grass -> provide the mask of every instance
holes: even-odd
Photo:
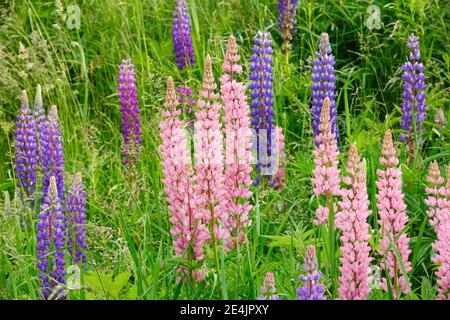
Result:
[[[381,10],[382,28],[369,30],[364,23],[370,1],[302,1],[298,13],[297,32],[288,59],[279,50],[281,42],[276,29],[276,1],[237,1],[189,0],[197,65],[189,70],[178,72],[174,60],[171,35],[173,1],[160,0],[140,1],[80,1],[81,29],[69,30],[63,18],[71,1],[61,1],[60,9],[53,1],[25,1],[0,1],[0,193],[9,195],[12,201],[0,201],[0,299],[39,299],[35,263],[35,229],[20,228],[20,217],[27,215],[35,221],[37,212],[25,212],[14,199],[15,185],[12,142],[15,117],[19,107],[18,98],[22,89],[26,89],[32,99],[37,84],[42,84],[45,107],[57,104],[63,129],[65,162],[68,178],[77,171],[81,172],[88,191],[88,270],[82,270],[82,290],[71,290],[71,299],[113,298],[128,299],[256,299],[266,271],[275,272],[277,292],[285,299],[294,299],[306,246],[315,242],[324,274],[323,281],[334,297],[339,248],[331,233],[326,239],[312,225],[316,203],[310,181],[313,166],[312,155],[311,121],[309,112],[310,60],[315,51],[321,32],[328,31],[336,59],[341,162],[346,163],[348,146],[354,141],[367,163],[369,196],[372,212],[369,224],[377,231],[376,189],[375,182],[382,137],[386,128],[392,128],[398,141],[400,116],[401,66],[407,56],[406,39],[412,31],[420,38],[423,61],[426,66],[428,118],[425,124],[424,142],[413,165],[408,168],[405,146],[396,142],[402,166],[409,220],[407,231],[412,240],[410,245],[413,270],[408,274],[412,292],[407,299],[434,299],[436,287],[430,257],[435,236],[427,221],[424,190],[427,168],[432,160],[437,160],[443,169],[450,161],[450,127],[439,128],[433,120],[438,109],[443,108],[449,124],[450,24],[450,7],[443,1],[410,0],[376,1]],[[169,215],[162,191],[158,126],[167,76],[172,75],[177,84],[186,83],[198,90],[206,53],[212,56],[216,80],[219,76],[227,38],[231,32],[236,36],[247,76],[253,38],[259,28],[270,30],[275,41],[274,80],[276,120],[286,134],[288,160],[286,188],[280,193],[269,190],[255,191],[252,201],[254,208],[250,214],[254,224],[248,231],[248,241],[227,255],[219,253],[218,264],[214,263],[213,252],[206,252],[210,272],[206,282],[177,284],[177,264],[171,243]],[[144,149],[138,168],[138,192],[124,178],[120,155],[120,118],[116,88],[117,67],[123,57],[130,57],[136,66],[143,131]],[[388,299],[389,295],[375,289],[369,298]],[[381,261],[373,249],[374,265]],[[376,249],[376,236],[372,244]]]

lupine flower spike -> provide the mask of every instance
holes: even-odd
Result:
[[[195,130],[194,138],[196,143],[194,156],[195,160],[195,188],[198,205],[199,214],[204,218],[205,222],[211,226],[211,239],[213,243],[218,239],[226,241],[229,237],[229,229],[227,228],[228,218],[226,207],[225,208],[224,177],[222,126],[220,120],[220,110],[222,106],[217,100],[219,95],[213,91],[217,88],[213,76],[211,57],[208,55],[205,62],[202,88],[199,93],[200,98],[197,103]]]
[[[76,173],[74,179],[73,183],[68,193],[66,203],[69,215],[69,219],[70,224],[68,230],[68,249],[73,261],[78,264],[80,263],[85,264],[86,262],[86,256],[85,252],[87,247],[86,240],[86,194],[80,173]]]
[[[235,243],[242,241],[245,237],[244,229],[250,224],[248,217],[248,212],[252,209],[248,201],[252,194],[249,188],[251,184],[251,139],[249,108],[245,91],[246,89],[242,82],[238,82],[235,77],[242,72],[242,67],[239,63],[240,58],[235,37],[231,35],[228,41],[227,48],[222,68],[224,75],[220,78],[221,86],[220,90],[224,108],[224,118],[226,139],[225,144],[225,204],[228,215],[227,227],[233,236],[228,245],[229,249]]]
[[[41,293],[44,299],[64,299],[65,295],[63,291],[65,271],[65,253],[64,249],[66,230],[67,228],[60,199],[58,195],[57,184],[57,179],[53,175],[49,180],[49,187],[48,192],[44,197],[38,217],[37,230],[37,265],[40,281]]]
[[[324,292],[324,285],[320,284],[320,280],[322,273],[318,269],[318,265],[316,255],[315,247],[311,244],[307,249],[305,258],[303,268],[307,273],[304,275],[300,275],[299,278],[304,284],[296,290],[297,296],[297,300],[326,300],[323,294]]]
[[[38,162],[41,167],[41,163],[40,142],[41,137],[40,139],[42,129],[42,125],[44,122],[46,118],[45,112],[43,104],[42,95],[41,85],[38,84],[36,90],[34,106],[33,114],[34,114],[36,129],[38,147]]]
[[[415,142],[414,125],[418,136],[420,136],[422,129],[422,124],[426,117],[426,104],[425,100],[426,96],[425,89],[425,82],[426,78],[424,74],[425,67],[420,61],[421,58],[419,44],[419,39],[412,34],[408,39],[408,43],[407,45],[411,51],[409,55],[408,60],[402,67],[404,72],[402,77],[404,82],[403,84],[402,103],[401,105],[402,113],[401,127],[405,132],[400,135],[400,140],[408,143],[409,162],[410,164],[414,160]]]
[[[196,103],[195,99],[192,97],[193,93],[192,89],[188,86],[181,86],[176,89],[176,93],[180,96],[178,96],[178,100],[181,106],[181,110],[183,111],[186,121],[187,119],[187,124],[189,128],[193,128],[195,115],[194,107]]]
[[[285,140],[282,128],[277,126],[275,129],[275,139],[277,146],[277,161],[275,167],[277,171],[276,172],[273,177],[273,181],[270,185],[276,189],[280,192],[283,190],[286,185],[286,175],[285,171],[287,163],[286,155],[285,150]]]
[[[170,76],[168,80],[165,108],[163,110],[163,120],[160,125],[162,142],[161,147],[164,189],[172,216],[170,219],[172,226],[171,233],[174,238],[173,243],[176,252],[176,256],[184,258],[188,260],[202,260],[204,256],[203,253],[205,242],[209,240],[209,233],[203,221],[203,217],[202,212],[198,211],[195,199],[193,187],[193,177],[191,160],[186,133],[184,130],[185,120],[180,120],[181,110],[177,108],[178,102],[175,91],[173,80]],[[201,280],[201,274],[193,273],[197,280]]]
[[[331,197],[340,195],[339,183],[338,154],[339,156],[335,136],[331,129],[330,114],[329,110],[331,103],[330,99],[326,97],[323,105],[319,127],[319,133],[316,137],[316,146],[313,152],[315,167],[313,171],[313,177],[312,182],[314,186],[313,192],[318,196],[324,195],[326,199],[326,206],[320,205],[316,211],[316,224],[324,224],[328,222],[328,217],[331,204]]]
[[[429,196],[425,199],[425,203],[428,207],[427,213],[430,219],[430,224],[436,227],[441,219],[445,217],[446,213],[447,205],[446,192],[446,188],[444,184],[444,179],[441,175],[439,167],[437,162],[433,161],[430,165],[429,169],[429,173],[427,177],[428,186],[425,189],[426,194]]]
[[[41,124],[41,130],[40,143],[42,159],[42,168],[43,178],[42,185],[43,183],[42,192],[44,197],[47,194],[51,176],[55,176],[56,180],[57,188],[60,200],[63,200],[65,191],[64,182],[64,159],[62,143],[63,141],[59,123],[59,119],[56,106],[52,106],[45,121]]]
[[[336,141],[338,141],[337,116],[336,104],[335,100],[337,96],[335,92],[336,88],[335,83],[335,68],[334,70],[335,59],[330,45],[329,38],[327,33],[322,33],[318,50],[315,54],[316,58],[313,62],[312,72],[311,81],[312,79],[311,108],[313,132],[313,136],[316,137],[320,132],[319,126],[323,103],[327,96],[330,100],[330,111],[331,131],[335,136]],[[315,140],[316,145],[320,143],[319,141]]]
[[[272,149],[272,145],[275,141],[273,130],[275,124],[273,107],[274,103],[273,98],[272,57],[273,53],[272,42],[270,39],[270,34],[259,31],[254,41],[253,54],[251,57],[250,73],[250,82],[249,87],[251,91],[251,124],[255,131],[256,140],[254,144],[256,151],[256,165],[257,175],[253,185],[258,185],[261,179],[263,173],[271,181],[273,173],[272,166],[273,162]]]
[[[190,19],[188,11],[185,0],[177,0],[176,7],[173,16],[173,23],[172,36],[174,45],[174,49],[176,60],[177,65],[179,69],[183,69],[188,66],[193,66],[195,63],[195,59],[192,41]]]
[[[394,297],[399,297],[401,293],[408,294],[408,288],[407,281],[402,273],[401,264],[391,246],[391,240],[397,248],[407,273],[411,270],[411,263],[407,260],[411,251],[408,247],[410,240],[405,231],[405,227],[408,221],[408,217],[406,214],[406,206],[404,202],[404,196],[402,192],[402,173],[400,168],[398,168],[399,161],[396,155],[396,151],[394,147],[391,131],[387,130],[384,137],[381,153],[380,164],[384,167],[377,170],[378,179],[376,182],[378,192],[376,196],[378,203],[377,205],[379,218],[378,224],[380,225],[379,232],[381,236],[381,248],[378,253],[384,257],[384,262],[380,263],[381,270],[388,270],[389,279]],[[387,292],[388,291],[387,280],[384,276],[381,283],[381,287]]]
[[[337,213],[335,223],[337,228],[342,231],[341,242],[342,240],[341,252],[342,254],[339,280],[340,284],[338,290],[340,299],[349,300],[365,300],[370,290],[368,286],[369,269],[372,258],[370,258],[370,248],[368,241],[370,238],[367,220],[370,214],[368,197],[366,183],[366,170],[365,165],[360,158],[355,144],[352,144],[349,151],[349,156],[347,170],[347,175],[343,177],[343,183],[348,187],[341,190],[342,199],[339,203],[341,211]]]
[[[298,0],[280,0],[278,3],[278,8],[279,16],[277,19],[277,28],[280,32],[283,42],[281,49],[283,53],[288,52],[290,48],[290,44],[297,30],[295,29],[297,9],[298,7]]]
[[[271,272],[267,272],[264,280],[263,285],[261,288],[261,295],[256,299],[259,300],[280,300],[279,296],[275,294],[276,290],[275,287],[275,283],[274,274]]]
[[[125,166],[137,164],[141,150],[142,138],[139,109],[134,66],[129,59],[123,59],[120,67],[118,79],[118,90],[121,116],[122,150],[122,161]]]
[[[16,174],[18,179],[17,184],[21,196],[24,201],[33,201],[34,196],[36,189],[37,167],[38,161],[38,150],[35,121],[30,108],[27,94],[25,90],[22,93],[21,109],[17,117],[16,126],[14,137],[15,158],[14,158]]]

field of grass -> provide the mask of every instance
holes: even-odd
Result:
[[[409,220],[406,231],[410,238],[412,270],[407,274],[411,291],[402,299],[436,299],[435,265],[431,261],[436,234],[429,223],[424,202],[427,171],[431,161],[437,160],[443,173],[450,162],[450,4],[444,0],[349,1],[345,0],[302,1],[297,12],[297,30],[289,54],[280,53],[281,39],[276,28],[277,0],[188,0],[196,65],[179,72],[175,63],[171,30],[175,1],[163,0],[34,1],[28,0],[0,1],[0,299],[40,299],[36,263],[36,229],[23,226],[24,215],[36,223],[39,206],[31,212],[24,209],[15,195],[17,180],[14,168],[13,136],[16,116],[19,110],[21,91],[26,89],[32,102],[36,86],[42,84],[45,109],[57,105],[63,133],[66,180],[70,183],[75,172],[81,172],[87,193],[87,265],[81,272],[81,288],[67,287],[69,299],[256,299],[267,271],[274,272],[277,292],[282,299],[295,299],[306,248],[310,244],[315,244],[328,300],[337,298],[336,272],[341,254],[338,242],[332,244],[313,223],[317,201],[312,191],[313,149],[310,108],[311,63],[322,32],[328,32],[336,63],[340,166],[346,166],[349,145],[355,141],[362,158],[366,159],[371,228],[377,232],[376,182],[382,139],[386,129],[392,129],[403,175],[403,187]],[[221,255],[217,267],[210,249],[206,252],[207,277],[201,282],[177,282],[179,261],[174,258],[170,221],[162,183],[159,128],[168,76],[173,76],[176,85],[187,84],[197,93],[202,81],[204,61],[208,53],[212,58],[215,77],[218,82],[228,37],[232,32],[236,37],[244,70],[242,79],[248,82],[250,56],[254,38],[258,30],[270,30],[274,43],[274,67],[275,119],[286,135],[287,185],[281,193],[270,188],[252,187],[251,227],[246,231],[247,240],[229,253]],[[418,36],[427,78],[427,119],[424,124],[423,142],[413,163],[408,166],[406,145],[399,142],[402,86],[401,67],[408,57],[407,38],[412,33]],[[117,71],[122,59],[129,57],[135,65],[143,134],[143,150],[137,169],[137,181],[129,184],[121,160],[120,114],[117,93]],[[369,15],[366,10],[373,3],[381,9],[381,28],[369,29],[365,23]],[[80,29],[70,29],[67,24],[69,4],[79,4],[81,22]],[[373,265],[379,265],[381,257],[376,253],[379,237],[375,232],[371,240]],[[389,299],[393,297],[375,286],[368,299]],[[433,121],[439,109],[443,109],[447,122],[442,126]]]

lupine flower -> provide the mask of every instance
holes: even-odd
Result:
[[[65,252],[63,248],[65,244],[66,224],[65,219],[61,205],[61,201],[58,194],[56,177],[52,176],[49,180],[49,186],[48,193],[44,196],[38,217],[37,230],[37,266],[40,280],[41,293],[45,299],[65,299],[62,286],[66,283],[64,279],[65,273]]]
[[[408,39],[407,47],[411,49],[407,62],[402,67],[404,72],[402,77],[404,82],[403,84],[402,103],[401,105],[402,113],[401,127],[405,132],[400,135],[400,140],[408,142],[410,157],[413,157],[415,145],[414,138],[414,132],[413,119],[415,119],[416,132],[420,135],[423,121],[426,119],[426,105],[425,100],[426,96],[425,89],[425,82],[426,78],[424,74],[425,67],[420,61],[421,58],[419,44],[419,39],[412,34]]]
[[[440,221],[437,230],[437,238],[436,242],[432,244],[432,248],[438,253],[432,258],[432,262],[438,265],[438,268],[435,273],[437,278],[438,292],[437,299],[442,300],[450,300],[450,219],[449,217],[450,213],[450,209],[447,209],[447,219]]]
[[[44,196],[47,194],[50,181],[50,177],[54,176],[56,179],[57,188],[60,200],[63,200],[65,191],[64,182],[64,157],[62,144],[63,140],[59,125],[59,120],[56,106],[52,106],[45,121],[41,124],[40,148],[41,146],[43,180],[42,192]]]
[[[160,125],[162,142],[161,146],[164,190],[167,196],[167,200],[172,216],[170,220],[172,224],[171,234],[174,238],[173,243],[177,257],[183,257],[189,260],[193,259],[202,260],[204,256],[203,251],[204,243],[209,240],[209,234],[208,230],[203,222],[203,215],[197,210],[193,186],[193,175],[190,155],[186,133],[184,130],[185,121],[180,119],[181,110],[177,108],[179,101],[176,96],[174,85],[172,77],[168,77],[167,92],[164,110],[162,112],[164,118]]]
[[[42,94],[41,86],[38,83],[36,90],[34,106],[33,114],[34,114],[36,129],[38,149],[38,163],[41,167],[41,160],[40,141],[40,137],[42,129],[42,125],[46,119],[44,107],[43,105]]]
[[[281,49],[285,53],[290,49],[290,43],[297,30],[295,29],[297,8],[298,8],[298,0],[280,0],[278,3],[278,8],[279,16],[277,19],[277,24],[278,22],[277,29],[280,31],[283,42]]]
[[[264,280],[263,285],[261,288],[261,295],[256,299],[259,300],[280,300],[279,296],[275,294],[276,290],[275,289],[275,285],[274,274],[271,272],[267,272]]]
[[[38,149],[36,132],[35,121],[30,108],[27,94],[25,90],[22,93],[21,109],[17,117],[14,139],[15,157],[15,168],[18,180],[17,185],[22,198],[26,201],[31,200],[34,196],[36,189],[37,168],[38,160]]]
[[[176,93],[180,96],[178,96],[178,100],[181,105],[181,109],[187,118],[188,120],[188,126],[193,128],[194,124],[194,120],[195,114],[194,107],[196,103],[193,97],[192,96],[193,92],[191,88],[188,86],[181,86],[176,89]]]
[[[360,158],[355,144],[352,144],[349,151],[349,156],[347,170],[347,175],[343,177],[343,183],[348,187],[341,190],[342,201],[339,202],[340,211],[336,215],[335,221],[336,227],[342,231],[341,239],[342,243],[341,249],[342,257],[340,260],[342,264],[340,270],[341,274],[339,278],[340,285],[338,289],[339,297],[345,300],[365,300],[370,290],[368,286],[368,279],[370,268],[370,248],[368,241],[370,238],[367,220],[370,214],[368,197],[366,183],[366,171],[365,166]]]
[[[225,241],[229,238],[229,230],[227,227],[228,217],[225,205],[224,180],[224,175],[222,129],[220,118],[220,110],[222,107],[220,103],[216,101],[219,95],[213,91],[216,89],[212,69],[212,64],[210,56],[208,55],[205,62],[203,83],[202,88],[199,93],[200,98],[197,103],[195,130],[194,138],[196,143],[194,156],[195,162],[195,190],[198,203],[199,215],[203,217],[204,221],[211,226],[211,237],[214,246],[215,239],[221,239]]]
[[[231,35],[228,41],[227,48],[222,69],[224,73],[220,79],[221,85],[220,90],[224,108],[224,118],[226,139],[225,152],[225,169],[224,173],[225,177],[225,204],[228,215],[228,219],[227,223],[229,231],[235,236],[228,245],[229,249],[233,243],[242,241],[245,237],[244,229],[250,224],[248,217],[248,212],[252,209],[248,201],[252,194],[249,188],[251,184],[251,179],[250,174],[252,170],[251,163],[251,134],[250,125],[249,108],[245,91],[246,89],[242,82],[238,82],[235,77],[242,72],[242,67],[239,63],[240,58],[235,37]]]
[[[187,66],[193,66],[195,63],[195,59],[192,41],[190,19],[188,11],[185,0],[177,0],[176,7],[173,16],[173,24],[172,35],[174,46],[174,50],[176,58],[176,62],[179,69],[183,69]]]
[[[335,136],[331,129],[330,114],[329,110],[331,104],[330,99],[326,97],[323,105],[319,127],[319,133],[315,138],[316,142],[316,146],[313,152],[315,167],[313,171],[313,177],[312,182],[314,186],[313,192],[318,196],[322,195],[326,195],[326,206],[319,206],[316,212],[315,224],[325,224],[328,220],[330,201],[331,196],[340,196],[339,181],[339,175],[338,162],[337,158],[339,154],[337,148]]]
[[[68,249],[74,263],[79,263],[86,264],[86,257],[85,252],[87,247],[86,240],[86,194],[80,173],[76,173],[73,183],[68,193],[66,203],[69,215],[69,219],[70,225],[68,229]]]
[[[436,227],[439,222],[441,218],[445,217],[446,213],[445,212],[447,203],[446,194],[446,188],[444,184],[444,178],[441,176],[439,167],[437,162],[433,161],[430,165],[429,169],[429,173],[427,177],[427,181],[429,184],[425,189],[427,196],[425,203],[428,207],[427,213],[430,219],[430,224]]]
[[[122,150],[122,161],[124,165],[132,165],[138,162],[139,156],[141,151],[142,137],[137,93],[136,88],[136,83],[134,67],[130,59],[123,59],[120,67],[118,79],[118,89],[121,116]]]
[[[411,251],[408,247],[410,239],[405,232],[405,227],[408,221],[408,217],[406,214],[406,206],[404,202],[404,196],[402,192],[402,173],[400,168],[398,168],[399,161],[393,143],[391,131],[387,130],[385,134],[381,152],[380,164],[385,167],[382,169],[377,169],[378,180],[375,182],[379,192],[376,194],[379,219],[378,223],[380,226],[379,232],[382,238],[381,243],[380,255],[384,257],[384,261],[380,265],[383,271],[388,269],[389,279],[394,297],[397,298],[401,292],[408,293],[407,281],[402,273],[400,263],[392,248],[389,248],[392,241],[397,248],[407,273],[411,270],[411,263],[407,260]],[[381,287],[388,292],[387,279],[383,277]]]
[[[285,140],[282,128],[275,126],[275,140],[277,144],[277,164],[275,165],[277,169],[276,173],[273,176],[273,180],[270,185],[276,189],[280,192],[283,190],[286,185],[286,176],[285,171],[286,165]]]
[[[329,38],[327,33],[322,33],[318,50],[315,54],[316,58],[313,62],[312,74],[311,78],[312,82],[311,89],[311,108],[313,132],[313,136],[316,137],[320,132],[319,126],[323,103],[327,96],[330,100],[330,111],[331,131],[335,136],[336,141],[338,140],[337,117],[336,102],[335,100],[337,96],[335,92],[336,88],[335,83],[335,68],[334,70],[335,59],[330,45]],[[320,143],[320,142],[316,140],[316,145]]]
[[[274,141],[273,128],[275,124],[273,107],[274,103],[273,99],[272,68],[272,57],[273,51],[272,46],[272,42],[269,38],[270,34],[259,31],[254,41],[253,54],[251,58],[250,73],[251,71],[249,87],[251,91],[250,96],[252,100],[251,105],[251,115],[252,119],[251,124],[255,130],[256,138],[256,144],[255,142],[257,156],[256,165],[257,175],[253,185],[258,185],[261,179],[261,174],[267,171],[267,166],[270,168],[273,161],[272,152],[272,142]],[[269,180],[272,178],[270,173],[266,175]],[[266,139],[262,139],[264,134]]]
[[[315,247],[311,244],[307,249],[305,258],[303,268],[307,273],[304,275],[300,275],[299,278],[304,284],[296,290],[297,296],[297,300],[326,300],[323,294],[324,292],[324,285],[320,284],[320,280],[322,273],[318,269],[318,265],[316,255]]]

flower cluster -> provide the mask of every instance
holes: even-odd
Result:
[[[297,30],[295,29],[297,9],[298,7],[298,0],[280,0],[278,3],[278,8],[279,16],[277,19],[277,24],[278,22],[277,29],[280,31],[283,42],[281,49],[285,53],[290,49],[290,43]]]
[[[276,290],[275,287],[275,283],[274,274],[271,272],[267,272],[262,286],[260,292],[261,290],[261,295],[257,297],[257,300],[280,300],[279,296],[275,294]]]
[[[378,191],[376,196],[379,219],[378,223],[380,227],[379,232],[381,236],[381,247],[379,251],[380,255],[384,257],[384,261],[380,265],[383,271],[387,269],[390,280],[383,277],[381,286],[387,293],[388,289],[387,281],[390,281],[391,286],[394,297],[398,297],[401,292],[408,293],[407,281],[401,270],[401,264],[391,245],[391,242],[395,245],[399,253],[406,272],[411,271],[411,263],[407,260],[411,251],[408,247],[410,240],[404,230],[408,220],[406,213],[406,206],[404,202],[404,196],[402,192],[402,174],[401,170],[398,166],[399,161],[396,155],[396,151],[394,147],[391,131],[387,130],[384,137],[381,153],[380,162],[384,169],[377,169],[377,174],[378,178],[376,184]]]
[[[86,243],[86,194],[80,173],[76,173],[74,179],[72,186],[69,190],[66,202],[68,213],[69,226],[68,233],[68,249],[74,263],[79,263],[86,264],[86,258],[85,251],[87,246]]]
[[[178,100],[181,106],[181,110],[182,110],[186,119],[188,119],[188,124],[187,122],[188,127],[193,128],[194,126],[194,120],[195,114],[194,107],[196,103],[196,102],[193,97],[192,98],[193,93],[192,89],[188,86],[181,86],[176,89],[176,93],[178,94]]]
[[[336,100],[337,96],[335,92],[336,88],[335,83],[336,79],[334,66],[335,62],[335,58],[332,51],[327,33],[322,33],[318,50],[315,54],[317,58],[313,60],[312,76],[311,77],[312,82],[311,89],[311,108],[313,132],[313,136],[315,137],[320,134],[320,119],[325,98],[329,97],[330,103],[329,109],[331,125],[331,130],[337,142],[338,138]],[[322,142],[315,140],[316,145]]]
[[[322,273],[318,270],[318,266],[315,247],[311,244],[307,249],[305,258],[303,268],[306,272],[306,275],[300,275],[299,278],[305,284],[296,290],[297,296],[297,300],[326,300],[323,294],[324,292],[324,288],[323,284],[320,284],[320,280]]]
[[[341,190],[342,199],[339,203],[340,211],[336,214],[335,221],[336,227],[342,231],[341,239],[342,243],[341,250],[342,254],[340,270],[341,274],[339,278],[340,284],[338,292],[341,299],[350,300],[365,300],[370,291],[368,284],[369,269],[372,258],[370,258],[370,248],[368,241],[370,238],[367,220],[370,214],[368,197],[366,183],[366,171],[365,166],[360,158],[355,144],[352,144],[349,151],[349,156],[347,170],[347,175],[342,178],[344,184],[349,187]]]
[[[439,223],[440,220],[446,216],[447,205],[446,192],[447,190],[444,184],[444,180],[441,176],[440,170],[437,162],[433,161],[430,165],[429,169],[429,173],[427,177],[427,181],[429,184],[425,189],[427,196],[425,203],[428,207],[427,213],[430,219],[430,224],[436,227]]]
[[[176,58],[176,62],[179,69],[183,69],[187,66],[193,66],[195,63],[195,59],[192,41],[190,19],[188,11],[185,0],[177,0],[176,7],[173,16],[173,24],[172,35],[174,46],[174,50]]]
[[[277,151],[276,158],[277,160],[275,166],[276,172],[273,176],[273,180],[270,185],[274,188],[281,192],[286,185],[286,175],[285,171],[287,159],[286,160],[285,145],[285,140],[282,128],[275,126],[275,139],[277,147]]]
[[[42,129],[42,125],[44,122],[46,118],[42,97],[42,92],[41,85],[38,84],[36,90],[34,106],[33,114],[34,114],[36,130],[37,143],[39,147],[38,148],[38,163],[41,167],[41,162],[40,137]]]
[[[142,137],[137,92],[134,65],[132,64],[130,59],[124,59],[120,66],[119,75],[117,80],[118,84],[118,92],[120,105],[121,119],[122,147],[122,161],[124,165],[133,165],[138,162],[139,156],[141,151]]]

